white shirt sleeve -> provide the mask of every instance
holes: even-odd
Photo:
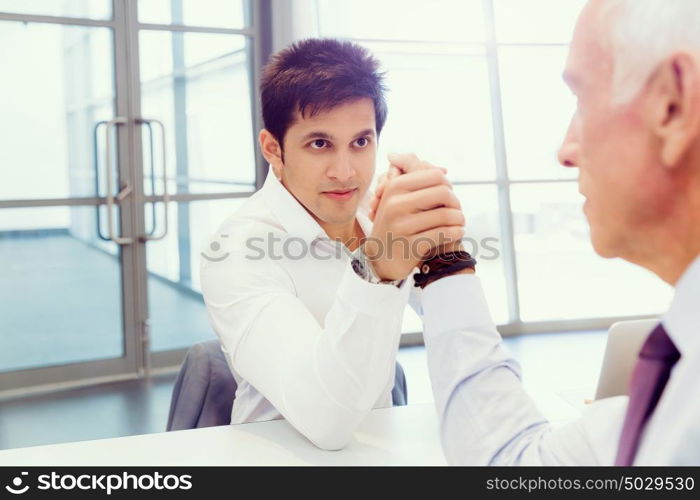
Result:
[[[627,397],[611,398],[586,406],[580,418],[562,427],[554,428],[540,412],[522,387],[519,364],[504,351],[501,338],[491,318],[478,276],[466,274],[441,279],[424,288],[422,300],[424,332],[429,368],[440,423],[442,444],[448,463],[478,465],[592,465],[613,463],[627,401]]]
[[[414,282],[412,278],[410,281],[411,289],[408,300],[408,303],[418,316],[422,318],[423,314],[422,307],[422,295],[423,289],[419,287],[414,286]]]
[[[409,290],[406,284],[400,289],[392,285],[368,283],[356,275],[349,262],[337,291],[335,300],[322,326],[296,295],[293,282],[285,270],[271,261],[250,260],[239,254],[233,254],[222,263],[202,260],[201,275],[203,293],[212,324],[226,350],[237,373],[254,387],[298,430],[319,447],[325,449],[340,449],[349,442],[356,427],[371,409],[388,385],[393,372],[402,316]]]

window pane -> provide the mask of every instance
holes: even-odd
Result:
[[[365,43],[366,47],[380,59],[387,76],[388,120],[379,142],[378,161],[378,173],[385,170],[387,152],[413,152],[432,163],[449,168],[452,181],[481,180],[494,180],[495,174],[488,71],[485,57],[482,53],[467,52],[456,46],[438,46],[427,44]]]
[[[0,12],[66,17],[87,18],[99,20],[105,20],[112,18],[112,0],[33,0],[29,1],[25,0],[0,0]]]
[[[53,207],[43,208],[0,209],[0,314],[0,372],[119,357],[123,356],[120,262],[118,246],[113,243],[102,241],[96,236],[96,207]]]
[[[422,321],[415,311],[414,311],[410,305],[406,306],[402,320],[402,333],[415,333],[422,332],[423,328]]]
[[[236,29],[243,28],[247,25],[246,18],[246,12],[248,4],[247,0],[139,0],[138,7],[139,23],[166,24],[229,28]]]
[[[462,42],[479,42],[485,40],[484,16],[482,9],[482,0],[437,0],[428,2],[424,0],[354,0],[350,2],[343,2],[335,0],[317,0],[320,33],[324,36],[331,36],[362,39]]]
[[[586,1],[587,0],[494,0],[495,20],[497,39],[500,43],[569,43],[571,38],[576,20]]]
[[[464,242],[465,250],[477,259],[477,273],[481,280],[493,320],[498,324],[508,323],[508,307],[504,266],[504,257],[502,253],[497,187],[492,185],[482,186],[462,186],[456,185],[454,189],[466,218],[466,232]]]
[[[582,211],[583,198],[579,195],[576,182],[511,186],[521,315],[524,321],[660,314],[667,306],[671,297],[671,289],[650,272],[621,260],[602,259],[595,253],[590,242],[588,226]]]
[[[170,192],[191,193],[234,191],[253,191],[255,178],[255,153],[252,121],[250,84],[245,36],[232,35],[143,31],[141,35],[141,58],[142,104],[143,116],[158,119],[164,123],[166,131],[169,188]],[[160,177],[161,145],[154,147],[156,174]],[[162,181],[156,183],[158,193],[162,192]],[[147,180],[146,192],[151,193],[150,181]],[[148,142],[148,135],[144,133],[144,143]],[[151,162],[147,156],[146,166]],[[143,152],[148,155],[148,146]]]
[[[149,310],[152,340],[151,351],[161,351],[188,347],[194,343],[215,338],[215,334],[210,324],[202,297],[199,274],[200,253],[205,250],[202,245],[211,241],[211,237],[224,219],[238,209],[246,200],[241,198],[183,203],[171,203],[169,211],[169,231],[165,239],[147,243]],[[157,207],[156,231],[160,232],[164,226],[164,208],[160,203]],[[146,206],[148,221],[150,217],[150,206]]]
[[[513,179],[560,179],[575,178],[577,174],[575,169],[561,167],[557,161],[557,152],[563,139],[576,106],[575,99],[563,82],[561,77],[564,67],[567,49],[563,47],[530,48],[520,47],[507,47],[499,50],[502,99],[509,177]]]
[[[113,119],[114,93],[113,89],[112,36],[110,29],[0,21],[0,45],[13,49],[0,51],[0,67],[12,69],[3,73],[0,79],[0,108],[3,112],[0,124],[0,199],[26,199],[94,196],[93,128],[98,121]],[[101,127],[101,138],[105,134]]]

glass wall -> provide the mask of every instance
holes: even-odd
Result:
[[[202,243],[263,182],[255,138],[259,124],[255,84],[264,57],[258,45],[261,19],[256,4],[246,0],[63,0],[31,1],[0,0],[0,63],[6,70],[0,80],[0,374],[0,394],[15,393],[34,386],[57,386],[138,376],[150,369],[177,366],[193,342],[216,338],[207,318],[199,284],[198,261]]]
[[[315,35],[348,38],[368,47],[380,60],[387,73],[389,117],[381,138],[378,173],[384,171],[386,152],[411,151],[434,163],[445,167],[459,194],[467,220],[469,250],[476,251],[481,276],[494,319],[501,324],[574,320],[560,325],[560,329],[574,328],[584,319],[658,314],[667,307],[671,289],[642,269],[623,262],[601,259],[592,249],[577,187],[577,171],[559,166],[555,156],[575,107],[575,100],[560,79],[575,21],[585,0],[438,0],[433,2],[399,0],[342,2],[317,0]],[[405,329],[420,326],[409,311]]]

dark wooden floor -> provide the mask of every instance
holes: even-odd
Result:
[[[0,449],[4,449],[76,441],[116,437],[165,431],[172,388],[177,375],[158,376],[148,381],[141,380],[127,381],[53,393],[0,402]]]

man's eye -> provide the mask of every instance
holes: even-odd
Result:
[[[363,138],[359,138],[355,141],[355,145],[358,147],[362,148],[366,147],[369,143],[369,139],[365,137],[361,137]]]
[[[316,139],[310,143],[310,146],[314,149],[322,149],[327,146],[327,141],[322,139]]]

